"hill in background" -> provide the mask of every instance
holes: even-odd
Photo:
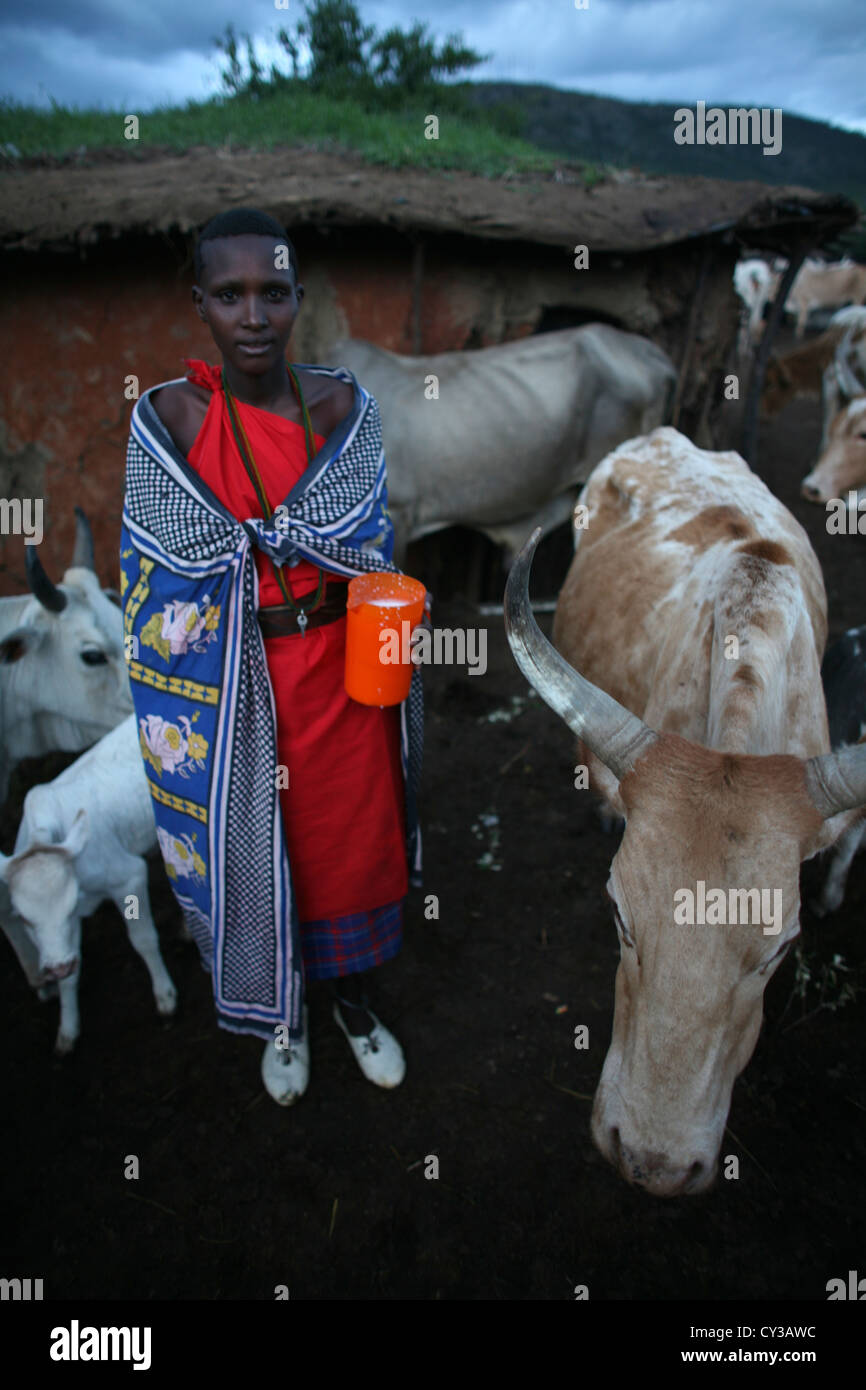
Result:
[[[824,192],[844,194],[866,209],[866,136],[842,130],[823,122],[785,113],[782,120],[782,149],[776,156],[765,156],[760,146],[691,146],[674,144],[674,113],[682,103],[638,103],[544,86],[494,82],[465,83],[466,96],[492,114],[512,109],[517,133],[537,147],[576,159],[628,168],[635,167],[646,173],[761,181],[773,185],[798,185]],[[856,234],[866,254],[866,232]]]

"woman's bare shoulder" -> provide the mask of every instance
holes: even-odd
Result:
[[[186,454],[192,446],[207,412],[211,393],[187,380],[168,384],[153,391],[150,398],[157,415],[167,429],[176,445]]]
[[[352,386],[347,382],[312,371],[302,371],[301,376],[301,386],[317,433],[327,437],[350,412],[354,403],[354,392]]]

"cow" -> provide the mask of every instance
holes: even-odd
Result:
[[[866,748],[831,753],[819,667],[826,634],[826,599],[820,567],[804,530],[735,452],[705,453],[674,429],[664,428],[622,445],[595,468],[580,498],[580,539],[557,603],[551,645],[534,621],[526,587],[538,533],[533,533],[508,576],[505,604],[506,633],[517,663],[531,684],[577,735],[590,782],[626,824],[607,882],[620,942],[612,1039],[594,1101],[591,1128],[596,1145],[628,1181],[660,1196],[702,1192],[713,1182],[734,1080],[752,1054],[761,1024],[763,989],[799,932],[799,865],[842,834],[866,796]]]
[[[775,297],[781,278],[781,273],[772,270],[766,262],[759,258],[747,258],[738,262],[734,269],[734,287],[744,306],[738,339],[738,352],[742,355],[758,340],[762,328],[764,313],[767,303]]]
[[[826,446],[832,421],[848,399],[866,390],[866,307],[852,306],[835,313],[826,333],[780,358],[774,356],[768,363],[761,401],[765,414],[775,414],[797,396],[821,394],[823,411],[821,448]]]
[[[101,590],[94,568],[92,539],[84,513],[76,507],[76,541],[71,564],[56,587],[46,573],[33,545],[25,545],[25,566],[31,594],[0,600],[0,804],[6,798],[11,770],[20,759],[58,750],[77,752],[87,747],[126,717],[133,708],[123,645],[122,613],[109,592]]]
[[[824,504],[835,498],[848,501],[852,493],[858,494],[858,503],[866,494],[866,392],[854,397],[835,417],[829,427],[827,442],[816,464],[800,485],[803,497],[812,502]]]
[[[825,654],[821,672],[827,708],[830,739],[833,748],[866,741],[866,626],[849,629]],[[812,909],[819,917],[836,910],[843,902],[848,874],[855,854],[866,845],[866,810],[860,819],[844,833],[833,849],[830,867],[819,897],[811,903]]]
[[[512,555],[530,525],[540,524],[545,533],[570,517],[580,482],[607,451],[636,432],[650,429],[667,418],[676,380],[676,369],[663,351],[647,339],[598,323],[533,336],[490,348],[416,357],[400,356],[360,340],[339,341],[328,353],[328,360],[348,367],[379,402],[387,464],[389,507],[395,527],[397,563],[402,563],[408,542],[453,524],[480,530]]]
[[[796,315],[795,336],[799,339],[803,337],[809,316],[813,310],[823,308],[837,308],[846,304],[861,305],[866,301],[866,267],[849,260],[832,263],[826,263],[816,260],[806,260],[796,276],[785,305],[786,312]]]
[[[15,917],[4,924],[34,987],[56,981],[60,999],[60,1021],[54,1049],[59,1056],[72,1051],[80,1031],[78,988],[80,974],[82,921],[106,899],[112,899],[124,918],[130,943],[148,966],[158,1013],[169,1016],[176,1009],[177,993],[162,958],[149,902],[146,855],[157,847],[156,826],[133,713],[51,782],[32,788],[27,795],[13,855],[0,855],[0,877],[7,885]]]

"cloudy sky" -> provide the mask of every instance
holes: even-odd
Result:
[[[415,20],[426,22],[437,38],[458,30],[473,48],[493,56],[475,75],[480,78],[533,82],[639,100],[772,106],[866,132],[866,5],[863,0],[592,0],[580,11],[571,0],[358,0],[362,17],[381,31],[394,24],[406,28]],[[273,0],[93,0],[0,0],[0,93],[26,102],[94,105],[138,113],[159,104],[206,97],[219,89],[214,39],[230,21],[259,40],[261,56],[273,51],[273,33],[301,13],[300,0],[288,0],[284,9]]]

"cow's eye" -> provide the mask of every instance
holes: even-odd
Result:
[[[94,666],[107,664],[108,659],[106,654],[102,651],[98,649],[88,649],[81,652],[81,658],[84,663],[90,666]]]

